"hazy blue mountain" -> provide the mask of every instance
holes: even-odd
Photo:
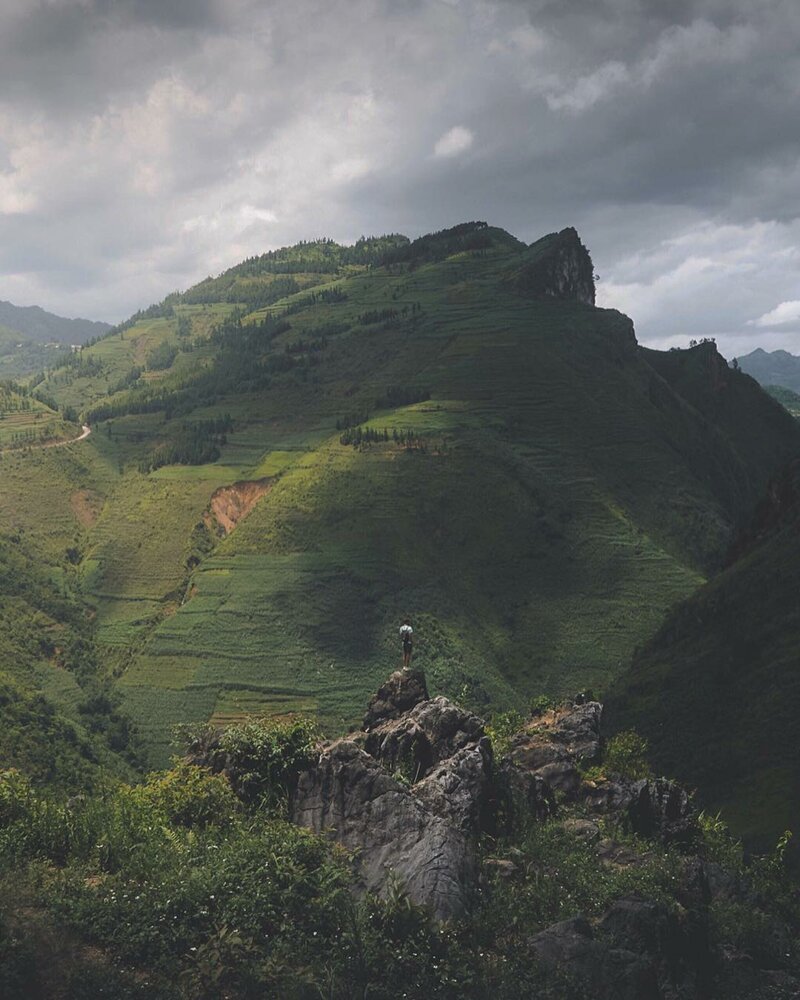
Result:
[[[49,312],[38,306],[18,307],[7,301],[0,301],[0,325],[20,334],[22,338],[41,343],[57,341],[63,343],[84,343],[107,332],[112,326],[108,323],[78,318],[74,319],[65,318]]]
[[[738,358],[741,369],[765,386],[780,386],[800,392],[800,357],[783,350],[768,352],[758,348],[749,354]]]

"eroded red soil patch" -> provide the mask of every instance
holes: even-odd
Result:
[[[220,487],[212,496],[210,505],[212,513],[225,534],[228,535],[236,526],[253,508],[258,501],[271,489],[272,482],[269,478],[255,481],[240,481],[228,487]]]

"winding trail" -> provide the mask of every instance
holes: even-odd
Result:
[[[89,437],[92,432],[90,425],[83,424],[81,434],[75,438],[64,440],[47,442],[42,444],[28,443],[30,444],[21,444],[14,447],[2,449],[0,453],[5,452],[18,451],[27,448],[41,450],[67,446],[84,440]]]
[[[87,424],[82,424],[82,433],[76,438],[67,440],[50,442],[38,446],[43,449],[49,448],[62,447],[82,441],[89,437],[92,432],[91,427]]]

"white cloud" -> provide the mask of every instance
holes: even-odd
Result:
[[[468,150],[473,145],[474,135],[470,130],[462,126],[454,126],[442,135],[436,143],[434,149],[434,156],[438,158],[445,158],[458,155]]]
[[[800,324],[800,300],[792,300],[782,302],[775,308],[748,324],[763,328],[769,328],[788,325]]]
[[[800,302],[786,302],[748,323],[744,317],[775,302],[775,290],[793,286],[796,276],[800,223],[789,225],[756,222],[741,226],[725,225],[706,220],[683,226],[678,233],[608,265],[597,264],[602,279],[598,286],[598,305],[619,309],[634,318],[639,340],[650,346],[661,348],[686,344],[691,337],[715,336],[722,351],[732,357],[767,342],[763,334],[755,334],[754,327],[766,328],[800,321]],[[768,343],[798,351],[797,336],[778,333]]]

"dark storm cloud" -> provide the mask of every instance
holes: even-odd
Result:
[[[698,335],[718,335],[726,347],[743,343],[792,346],[796,300],[800,139],[794,123],[800,87],[800,7],[788,0],[424,0],[300,0],[292,6],[252,0],[6,0],[0,18],[0,294],[116,318],[151,299],[265,248],[324,233],[343,239],[393,229],[415,234],[471,218],[486,218],[529,240],[548,230],[575,223],[592,250],[602,278],[600,300],[631,312],[642,337],[664,344]]]

